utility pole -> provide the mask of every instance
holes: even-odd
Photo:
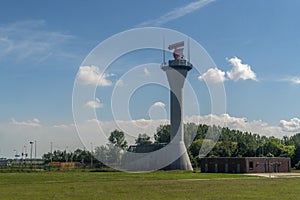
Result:
[[[24,163],[25,168],[26,166],[28,153],[27,152],[27,147],[28,146],[24,145],[24,158],[25,156]]]
[[[52,150],[53,142],[50,142],[50,159],[51,163],[53,161],[52,158],[53,160],[52,156],[53,158],[52,154]]]
[[[34,140],[35,148],[34,158],[36,159],[37,149],[37,144],[36,140]]]
[[[93,166],[93,143],[91,141],[90,145],[91,143],[91,169]]]

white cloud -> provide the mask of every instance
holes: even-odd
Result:
[[[230,70],[229,72],[228,70],[227,75],[230,80],[238,81],[240,79],[245,80],[249,79],[253,80],[257,80],[256,78],[256,74],[251,70],[251,66],[250,66],[247,64],[243,64],[241,59],[237,58],[238,57],[234,57],[229,59],[228,60],[232,66],[231,72]]]
[[[224,82],[226,80],[225,76],[225,72],[222,71],[217,68],[209,68],[211,69],[207,69],[209,70],[198,77],[199,80],[202,80],[207,82],[216,83]]]
[[[138,25],[139,27],[150,26],[159,26],[169,22],[177,19],[195,11],[202,8],[207,5],[215,1],[216,0],[200,0],[193,2],[186,5],[182,7],[176,8],[169,12],[156,19],[147,21],[142,23]]]
[[[148,120],[144,119],[128,120],[100,121],[95,119],[81,122],[77,122],[77,127],[80,132],[80,136],[79,138],[74,124],[66,124],[49,126],[41,124],[39,119],[34,119],[22,122],[12,119],[10,123],[0,123],[1,137],[0,143],[1,149],[1,155],[9,157],[12,156],[12,149],[16,149],[21,153],[25,143],[29,145],[29,141],[36,140],[38,145],[38,156],[50,150],[50,142],[53,142],[53,149],[57,149],[64,150],[67,145],[70,151],[74,150],[78,148],[83,148],[84,143],[88,149],[92,141],[94,146],[107,143],[107,138],[112,130],[116,129],[124,131],[126,134],[126,140],[132,145],[139,133],[145,133],[152,137],[160,124],[167,124],[171,122],[165,119],[154,119]],[[236,129],[241,131],[245,131],[267,136],[273,136],[281,138],[285,135],[289,136],[299,131],[300,123],[300,119],[294,118],[289,121],[280,120],[280,126],[273,126],[261,120],[254,120],[250,121],[243,117],[235,117],[228,114],[217,115],[211,114],[210,115],[198,116],[188,116],[184,118],[185,123],[188,122],[193,122],[197,124],[212,124],[229,127],[231,129]],[[101,127],[101,129],[105,135],[101,134],[99,127]]]
[[[18,153],[25,152],[25,145],[28,153],[30,150],[30,146],[29,142],[35,140],[37,143],[37,157],[41,157],[41,155],[50,151],[50,142],[54,143],[53,144],[53,150],[65,150],[67,146],[70,151],[74,151],[75,149],[79,148],[83,149],[83,145],[77,135],[75,126],[70,124],[62,125],[54,125],[48,126],[40,123],[39,119],[34,119],[26,121],[17,121],[13,119],[8,123],[0,122],[1,137],[0,143],[1,151],[1,156],[10,158],[13,156],[12,149],[16,149]]]
[[[13,23],[0,26],[0,56],[7,56],[12,55],[16,59],[25,59],[31,58],[40,61],[44,60],[51,56],[56,55],[54,56],[73,57],[67,51],[63,51],[64,47],[66,43],[74,39],[74,36],[68,35],[60,32],[48,31],[43,30],[46,24],[45,20],[27,20],[23,21],[18,21]]]
[[[15,125],[30,126],[41,126],[40,121],[39,119],[35,118],[34,119],[20,122],[15,120],[13,117],[11,120],[11,123]]]
[[[73,124],[61,124],[57,125],[54,125],[52,126],[53,128],[62,129],[75,128],[75,125]]]
[[[93,108],[102,108],[103,106],[103,105],[97,97],[95,101],[88,101],[85,105],[86,107]]]
[[[155,102],[153,105],[153,106],[158,107],[165,108],[166,104],[165,106],[165,103],[161,102]]]
[[[300,119],[296,118],[292,118],[290,121],[282,120],[280,120],[280,126],[284,131],[291,132],[300,132]]]
[[[285,130],[284,130],[279,126],[274,126],[267,123],[261,120],[254,120],[250,121],[243,117],[238,117],[230,116],[229,114],[225,114],[219,115],[209,114],[211,115],[199,116],[193,116],[185,117],[185,122],[191,122],[205,124],[211,124],[217,125],[223,127],[228,127],[231,129],[233,129],[248,132],[256,133],[260,135],[270,136],[274,136],[280,138],[284,136],[285,135],[291,135],[291,133]]]
[[[300,84],[300,77],[290,77],[282,79],[279,81],[284,81],[291,82],[293,84]]]
[[[144,75],[147,76],[151,75],[150,74],[149,70],[147,68],[143,68],[145,69],[142,71],[144,71]]]
[[[108,86],[112,85],[112,83],[111,81],[106,78],[108,78],[112,76],[111,74],[103,73],[100,70],[97,66],[80,66],[79,71],[77,76],[78,80],[84,84],[91,85],[104,86]]]
[[[291,77],[291,82],[295,84],[300,84],[300,77],[293,77],[292,79]]]

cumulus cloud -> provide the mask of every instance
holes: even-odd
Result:
[[[248,79],[253,80],[257,80],[256,78],[256,74],[251,70],[251,66],[247,64],[242,63],[242,60],[236,57],[234,57],[229,59],[228,58],[228,62],[232,65],[232,69],[230,71],[226,72],[227,75],[230,80],[238,81],[239,79],[246,80]]]
[[[207,82],[216,83],[224,82],[226,80],[225,76],[225,72],[222,71],[217,68],[209,68],[211,69],[207,69],[209,70],[198,77],[199,80],[202,80]]]
[[[296,118],[292,118],[290,121],[282,120],[280,120],[280,126],[284,131],[291,132],[299,132],[300,130],[300,119]]]
[[[40,121],[38,118],[35,118],[31,120],[23,121],[19,121],[21,122],[14,120],[16,119],[12,118],[11,121],[12,124],[16,125],[31,126],[41,126]]]
[[[126,134],[126,139],[130,144],[134,144],[135,140],[139,133],[145,133],[152,137],[158,126],[164,124],[168,124],[171,122],[165,118],[163,119],[143,119],[127,120],[101,121],[96,119],[77,122],[76,126],[80,132],[81,139],[80,141],[74,124],[67,124],[47,126],[41,124],[39,119],[36,118],[28,121],[17,121],[13,118],[10,123],[0,123],[0,130],[2,130],[0,143],[3,155],[11,156],[11,149],[25,146],[24,142],[36,139],[39,145],[38,151],[38,155],[42,155],[44,152],[48,152],[50,143],[49,141],[53,142],[54,149],[64,150],[67,145],[71,151],[79,148],[83,148],[82,144],[85,144],[87,148],[90,147],[91,140],[94,146],[106,144],[110,133],[112,131],[116,128],[125,132]],[[289,121],[281,120],[278,126],[271,125],[261,120],[249,120],[243,117],[237,117],[226,114],[217,115],[213,114],[200,116],[198,115],[184,117],[184,123],[193,122],[197,124],[213,124],[223,126],[242,131],[246,131],[267,136],[273,136],[281,138],[285,135],[289,136],[299,131],[300,131],[300,119],[294,118]],[[99,133],[99,126],[105,135]],[[21,134],[25,132],[27,134]]]
[[[105,86],[111,86],[112,84],[112,83],[108,78],[112,76],[112,74],[102,73],[98,67],[96,66],[80,66],[79,71],[77,77],[80,82],[84,84],[90,85]]]
[[[165,103],[159,101],[157,102],[156,102],[149,108],[148,112],[150,119],[155,121],[160,120],[165,120],[166,122],[167,115],[166,110],[165,106],[166,107]]]
[[[103,106],[103,105],[100,101],[100,99],[96,98],[95,102],[94,100],[90,101],[88,101],[85,105],[86,107],[93,108],[102,108]]]
[[[166,104],[165,106],[165,103],[161,102],[155,102],[153,105],[153,106],[158,107],[165,108]]]
[[[195,11],[202,8],[207,5],[215,1],[216,0],[197,0],[199,1],[192,2],[182,7],[176,8],[169,12],[156,19],[152,20],[146,21],[138,25],[139,27],[148,26],[159,26],[166,23],[177,19]]]
[[[260,135],[271,136],[279,137],[280,138],[284,136],[285,135],[290,135],[290,132],[284,130],[279,126],[274,126],[267,123],[261,120],[255,120],[249,121],[247,118],[243,117],[235,117],[228,114],[214,115],[216,114],[212,114],[208,115],[200,116],[198,115],[185,117],[185,122],[193,122],[197,124],[201,123],[202,124],[206,124],[215,125],[223,127],[227,127],[231,129],[234,129],[242,131],[256,133]]]

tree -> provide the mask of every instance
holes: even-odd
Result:
[[[269,137],[265,143],[261,146],[259,147],[257,151],[262,152],[264,152],[264,155],[278,157],[293,157],[293,156],[295,153],[295,146],[293,145],[284,145],[282,144],[282,140],[279,139],[274,137]]]
[[[112,131],[109,137],[109,141],[115,146],[120,148],[124,150],[125,149],[127,148],[127,140],[126,142],[124,132],[116,130]]]
[[[296,169],[299,170],[300,170],[300,160],[295,166]]]
[[[186,123],[188,124],[184,124],[184,141],[187,148],[195,139],[197,135],[198,126],[194,123]]]
[[[234,157],[236,156],[237,148],[237,144],[236,142],[224,141],[222,142],[217,142],[213,149],[212,150],[211,155],[219,157]]]
[[[44,159],[46,163],[49,163],[51,160],[51,152],[50,152],[43,154],[42,158]]]
[[[73,154],[72,153],[71,160],[72,160],[76,162],[81,162],[82,164],[86,164],[90,163],[91,157],[91,152],[87,151],[88,150],[76,149]]]
[[[101,145],[100,147],[96,147],[95,150],[94,156],[99,160],[104,163],[107,163],[108,158],[108,154],[109,150],[107,146]]]
[[[136,144],[139,145],[145,145],[150,144],[153,142],[150,140],[150,136],[148,136],[148,135],[144,133],[145,134],[139,134],[137,139],[135,141]]]
[[[203,143],[203,139],[197,139],[196,141],[195,139],[189,147],[190,155],[191,153],[192,157],[197,157],[199,154],[201,147]]]
[[[154,138],[156,143],[169,143],[170,141],[170,125],[161,125],[157,128],[157,132],[154,136]]]

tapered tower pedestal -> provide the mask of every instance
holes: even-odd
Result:
[[[169,153],[176,155],[180,155],[180,157],[168,166],[165,168],[172,170],[193,170],[187,151],[186,147],[184,143],[184,138],[183,115],[183,88],[186,76],[188,71],[192,69],[192,64],[187,61],[183,59],[176,59],[174,60],[170,60],[168,65],[163,65],[162,69],[166,72],[170,88],[170,101],[171,133],[171,144],[174,148],[171,149],[174,151]]]

